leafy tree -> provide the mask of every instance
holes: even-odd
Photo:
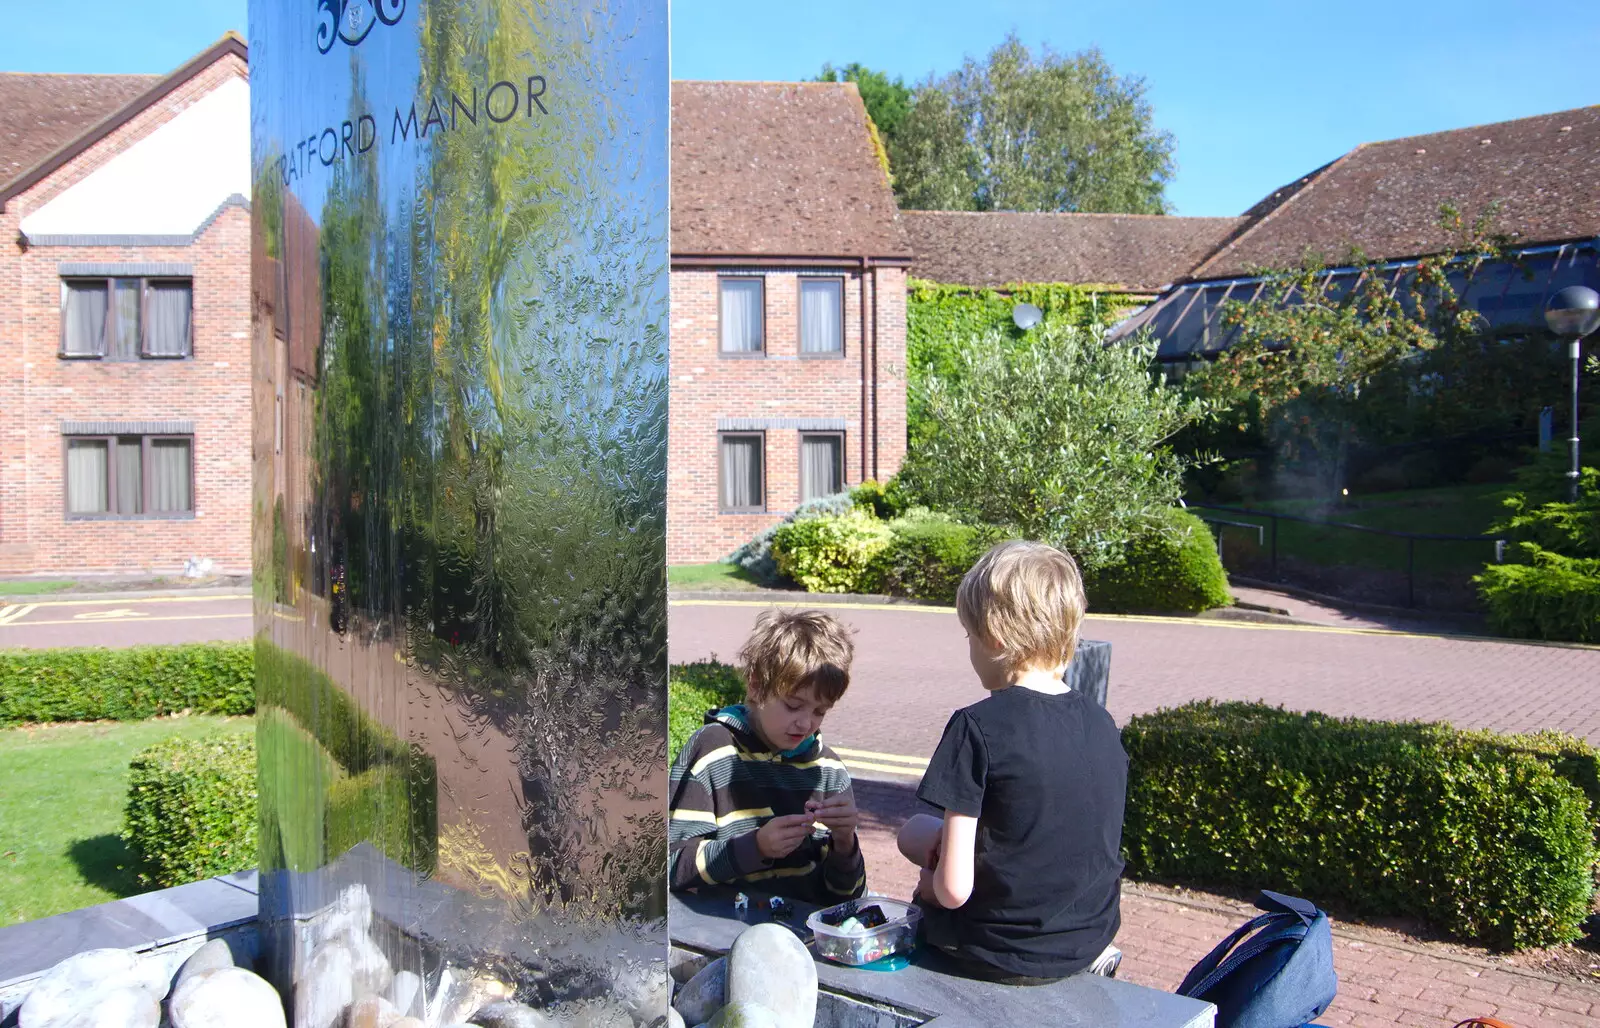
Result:
[[[1220,315],[1224,329],[1238,328],[1237,339],[1223,355],[1185,380],[1190,392],[1222,404],[1241,431],[1258,430],[1286,458],[1307,451],[1333,455],[1331,489],[1342,482],[1343,456],[1361,426],[1397,421],[1392,407],[1374,403],[1375,393],[1406,403],[1436,388],[1429,381],[1481,361],[1482,316],[1459,299],[1467,286],[1490,263],[1508,260],[1507,238],[1492,231],[1493,206],[1469,223],[1456,207],[1444,205],[1439,222],[1456,240],[1451,248],[1399,272],[1354,250],[1342,266],[1355,270],[1335,275],[1323,256],[1309,252],[1298,266],[1266,271],[1263,289],[1249,303],[1230,302]],[[1434,353],[1435,362],[1424,366],[1418,359]]]
[[[1062,56],[1045,47],[1035,55],[1012,34],[981,62],[968,58],[961,69],[944,77],[931,77],[916,89],[911,110],[896,130],[891,151],[901,205],[917,209],[1166,213],[1164,189],[1173,172],[1171,133],[1155,131],[1142,77],[1118,76],[1097,48]]]
[[[1104,345],[1104,332],[1048,320],[1019,343],[991,330],[957,351],[955,375],[926,377],[914,387],[932,430],[914,444],[901,473],[901,482],[915,500],[974,523],[1010,526],[1022,533],[1069,549],[1087,570],[1114,564],[1129,540],[1156,526],[1156,519],[1179,499],[1185,462],[1166,443],[1178,430],[1208,415],[1208,403],[1162,386],[1149,372],[1155,344],[1147,338],[1115,346]]]
[[[890,78],[887,73],[870,69],[854,61],[838,69],[830,63],[825,64],[815,82],[851,82],[856,84],[868,113],[886,145],[892,146],[906,117],[910,112],[913,93],[900,77]]]

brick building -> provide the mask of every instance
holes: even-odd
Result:
[[[671,402],[669,420],[668,562],[678,564],[717,560],[809,499],[870,479],[885,479],[897,471],[905,451],[905,301],[911,251],[862,102],[853,84],[680,82],[672,87]]]
[[[177,570],[190,557],[208,558],[225,570],[248,569],[250,512],[249,111],[245,45],[230,35],[169,76],[0,74],[0,411],[0,573]]]

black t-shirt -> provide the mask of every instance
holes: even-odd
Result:
[[[925,911],[930,942],[1015,975],[1050,977],[1070,975],[1087,968],[1114,938],[1120,923],[1121,842],[1128,763],[1115,722],[1105,710],[1078,692],[1051,695],[1011,686],[953,714],[922,781],[918,797],[946,811],[978,818],[973,893],[957,911]]]

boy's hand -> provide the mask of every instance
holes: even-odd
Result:
[[[759,853],[768,860],[776,860],[789,855],[809,836],[815,819],[809,814],[774,816],[756,831],[756,841]]]
[[[806,812],[829,829],[833,837],[835,851],[845,855],[853,852],[856,844],[856,831],[861,817],[851,794],[839,794],[823,800],[809,800],[806,804]]]

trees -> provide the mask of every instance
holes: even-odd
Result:
[[[856,84],[866,109],[887,147],[892,147],[902,125],[911,108],[913,93],[900,77],[891,78],[885,73],[868,68],[859,63],[853,62],[837,69],[830,63],[825,64],[815,82],[851,82]]]
[[[1154,129],[1142,78],[1117,75],[1097,48],[1062,56],[1045,47],[1035,55],[1012,34],[980,63],[969,57],[957,72],[929,79],[916,89],[910,111],[896,127],[889,150],[901,206],[916,209],[1166,213],[1164,188],[1173,171],[1171,134]]]
[[[1085,330],[1048,320],[1021,341],[1008,340],[998,331],[987,332],[956,352],[954,375],[924,377],[915,390],[931,431],[915,443],[901,472],[901,481],[914,500],[976,524],[1008,525],[1028,536],[1068,548],[1087,570],[1115,564],[1128,540],[1155,526],[1155,519],[1179,499],[1185,462],[1165,444],[1177,431],[1205,416],[1210,405],[1159,384],[1149,371],[1155,346],[1147,339],[1107,347],[1101,330]]]

